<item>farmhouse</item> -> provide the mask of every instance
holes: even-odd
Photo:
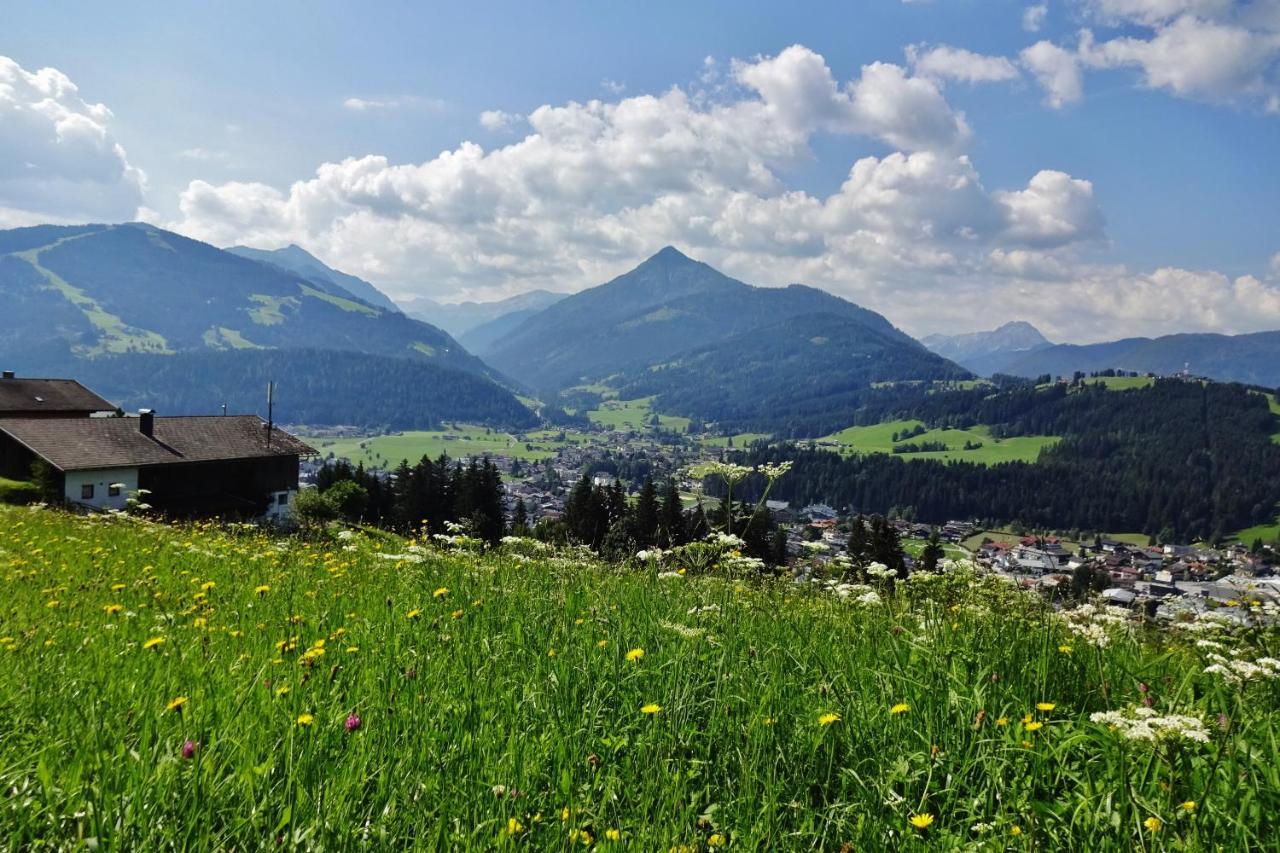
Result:
[[[60,379],[16,378],[14,371],[7,370],[0,374],[0,418],[18,417],[25,418],[53,418],[88,417],[97,413],[114,412],[117,407],[74,380]]]
[[[69,504],[100,509],[123,509],[132,491],[145,490],[147,503],[159,511],[175,516],[224,515],[247,517],[287,515],[298,486],[299,458],[316,452],[295,437],[253,416],[158,417],[144,409],[138,417],[89,418],[0,417],[0,476],[26,480],[36,462],[46,463],[59,492]]]

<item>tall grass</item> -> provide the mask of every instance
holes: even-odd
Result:
[[[1204,637],[1255,657],[1275,645],[1270,629],[1150,631],[1110,621],[1088,640],[1029,595],[963,571],[846,598],[809,586],[609,568],[579,556],[457,555],[367,535],[322,542],[271,539],[254,532],[77,518],[44,510],[0,508],[0,845],[11,849],[95,843],[100,849],[319,847],[459,849],[870,849],[928,847],[987,849],[1257,849],[1275,845],[1280,804],[1279,692],[1269,677],[1236,685],[1204,671],[1209,652],[1185,637]],[[1144,706],[1205,721],[1210,742],[1127,740],[1089,714]]]

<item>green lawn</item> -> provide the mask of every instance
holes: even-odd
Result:
[[[962,542],[963,546],[971,551],[975,551],[982,543],[985,538],[996,542],[1017,543],[1022,537],[1008,530],[985,530],[976,533]],[[1146,547],[1149,538],[1146,534],[1138,533],[1101,533],[1102,539],[1111,539],[1137,546]],[[1061,543],[1064,548],[1073,553],[1079,549],[1081,543],[1059,537]],[[1085,543],[1090,548],[1093,544],[1092,539]]]
[[[1154,385],[1154,377],[1140,376],[1138,377],[1094,377],[1086,378],[1083,382],[1091,384],[1102,384],[1110,390],[1128,390],[1144,388]]]
[[[653,397],[628,400],[604,400],[599,408],[588,411],[586,415],[594,423],[615,429],[629,429],[642,431],[650,428],[649,421],[653,413],[652,405]],[[658,417],[661,425],[664,429],[682,432],[688,427],[690,420],[686,418],[659,414]]]
[[[1043,448],[1051,446],[1061,439],[1053,436],[1021,436],[1002,439],[994,439],[986,426],[978,426],[968,430],[950,429],[933,429],[904,441],[910,443],[942,441],[949,447],[948,451],[936,451],[898,455],[907,460],[929,459],[969,461],[987,465],[1008,461],[1035,461]],[[823,438],[818,442],[836,442],[841,452],[862,453],[892,453],[894,445],[891,434],[912,429],[922,423],[916,420],[902,420],[861,427],[852,427]],[[963,450],[965,442],[981,442],[983,446],[972,450]]]
[[[1252,545],[1254,541],[1260,539],[1265,542],[1275,542],[1280,541],[1280,516],[1275,523],[1267,525],[1258,525],[1238,531],[1231,536],[1248,546]]]
[[[460,425],[457,430],[428,431],[413,431],[383,436],[337,439],[313,437],[304,439],[326,457],[330,452],[353,463],[362,462],[367,466],[393,467],[403,460],[415,463],[425,455],[433,459],[443,452],[454,458],[473,455],[505,455],[528,460],[538,460],[553,456],[562,444],[554,439],[558,432],[546,431],[526,435],[527,442],[520,442],[512,434],[496,431],[486,434],[484,426]],[[532,451],[525,445],[532,445]]]
[[[756,441],[770,438],[770,434],[760,433],[740,433],[732,436],[725,436],[705,435],[701,436],[700,441],[704,446],[715,447],[727,447],[731,438],[734,449],[743,449]]]

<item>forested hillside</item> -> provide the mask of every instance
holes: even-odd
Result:
[[[1154,534],[1165,532],[1182,539],[1210,539],[1275,519],[1280,498],[1280,446],[1272,437],[1280,428],[1264,396],[1242,386],[1165,380],[1145,389],[1117,392],[1090,385],[1036,390],[1027,388],[995,395],[966,392],[927,395],[906,412],[932,426],[983,423],[1002,435],[1058,435],[1064,438],[1033,463],[1011,462],[991,466],[918,460],[880,454],[845,456],[801,444],[752,449],[747,458],[753,463],[794,459],[793,473],[775,487],[776,496],[802,503],[820,500],[866,512],[905,511],[928,523],[966,517],[1082,531],[1128,530]]]
[[[538,422],[534,414],[505,389],[485,377],[428,362],[350,352],[317,350],[267,350],[263,351],[197,352],[168,355],[127,355],[84,361],[67,367],[67,372],[128,410],[144,407],[155,408],[163,415],[219,413],[224,402],[231,413],[266,413],[266,382],[276,382],[275,415],[277,422],[317,425],[352,425],[373,429],[431,429],[453,420],[528,428]]]

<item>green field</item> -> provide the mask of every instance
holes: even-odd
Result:
[[[728,447],[731,438],[733,449],[743,449],[757,441],[771,438],[770,434],[762,433],[739,433],[732,436],[719,436],[704,434],[699,437],[700,443],[705,446],[721,448]]]
[[[989,429],[983,425],[968,430],[950,429],[933,429],[899,443],[945,442],[949,450],[902,454],[895,454],[906,460],[928,459],[969,461],[981,464],[993,464],[1009,461],[1035,461],[1042,449],[1058,442],[1060,438],[1049,436],[1019,436],[999,440],[992,438]],[[833,441],[842,453],[892,453],[894,445],[892,434],[912,429],[923,423],[916,420],[902,420],[861,427],[852,427],[818,440],[821,446]],[[966,442],[982,442],[982,447],[967,451],[963,449]]]
[[[526,442],[521,442],[512,434],[496,431],[486,434],[484,426],[459,424],[457,430],[413,431],[382,436],[342,438],[304,437],[306,441],[327,457],[330,453],[355,463],[361,462],[367,466],[393,467],[403,460],[415,463],[425,455],[433,459],[443,452],[454,458],[483,455],[505,455],[527,460],[540,460],[554,455],[564,443],[556,441],[557,431],[531,432],[525,436]]]
[[[604,400],[599,408],[588,411],[586,415],[593,423],[610,428],[621,430],[627,429],[641,431],[651,429],[649,422],[654,413],[652,407],[653,397],[630,400]],[[663,429],[681,432],[687,429],[690,421],[686,418],[659,414],[658,419]]]
[[[419,547],[386,535],[316,533],[312,539],[275,539],[262,532],[78,517],[52,511],[0,507],[0,845],[11,850],[624,850],[705,853],[722,850],[1262,850],[1280,837],[1280,708],[1275,676],[1238,684],[1206,671],[1204,637],[1229,660],[1252,663],[1280,644],[1275,627],[1236,628],[1202,619],[1198,631],[1176,632],[1062,611],[995,578],[957,572],[835,594],[810,585],[731,575],[734,558],[724,549],[708,572],[674,573],[680,556],[656,566],[607,567],[575,553],[541,554],[525,541],[483,556]]]
[[[984,539],[989,539],[996,542],[1017,543],[1023,537],[1008,530],[985,530],[977,533],[963,541],[962,545],[970,551],[976,551],[981,545]],[[1148,543],[1149,538],[1146,534],[1138,533],[1104,533],[1100,535],[1104,539],[1111,539],[1132,545],[1145,547]],[[1077,551],[1081,543],[1059,537],[1062,546],[1073,553]],[[1090,540],[1084,544],[1088,547],[1092,547],[1094,541]]]
[[[1232,538],[1237,539],[1250,547],[1256,540],[1260,539],[1265,543],[1280,542],[1280,517],[1277,517],[1276,522],[1271,524],[1258,525],[1235,532]]]
[[[1083,380],[1087,384],[1100,384],[1105,386],[1110,390],[1130,390],[1154,386],[1155,378],[1147,376],[1137,377],[1090,377]]]
[[[1274,393],[1266,396],[1267,398],[1269,407],[1272,413],[1280,417],[1280,399],[1279,401]],[[1280,445],[1280,431],[1272,435],[1272,441]]]

